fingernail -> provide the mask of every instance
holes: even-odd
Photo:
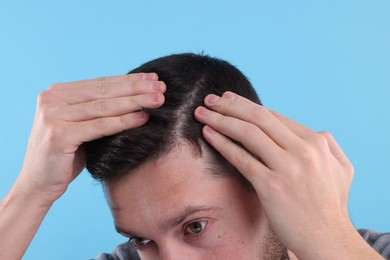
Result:
[[[232,100],[236,99],[237,95],[234,93],[230,92],[226,92],[223,94],[223,98],[224,97],[228,99]]]
[[[210,114],[210,110],[206,109],[208,108],[203,107],[199,107],[198,109],[198,113],[201,115],[206,115]]]
[[[211,135],[215,134],[216,132],[214,129],[206,125],[205,127],[204,125],[204,128],[205,132],[206,132]]]
[[[219,96],[212,94],[211,94],[207,96],[206,99],[207,102],[213,103],[217,102],[220,98]]]
[[[161,83],[158,81],[154,81],[156,82],[152,82],[152,89],[156,91],[160,91],[161,87]]]
[[[148,80],[156,80],[158,79],[158,75],[155,73],[144,73],[143,78],[143,79]]]

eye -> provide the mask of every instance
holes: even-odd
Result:
[[[152,240],[146,238],[138,237],[130,237],[129,242],[131,242],[136,249],[142,249],[142,248],[147,246]]]
[[[202,232],[206,226],[207,226],[208,222],[204,220],[200,221],[193,222],[186,226],[185,231],[185,233],[189,234],[196,235]]]

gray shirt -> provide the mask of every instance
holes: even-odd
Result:
[[[386,259],[390,259],[390,233],[381,233],[371,230],[363,229],[358,230],[358,231],[365,241]],[[138,260],[140,259],[135,248],[129,243],[124,243],[115,248],[111,254],[106,254],[104,253],[99,255],[95,260]]]

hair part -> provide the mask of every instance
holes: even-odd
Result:
[[[186,53],[172,55],[152,60],[129,72],[130,73],[157,73],[160,80],[166,83],[165,102],[161,107],[154,109],[143,109],[150,114],[149,121],[144,125],[134,129],[127,130],[117,134],[89,142],[85,144],[86,158],[86,168],[96,180],[105,181],[112,179],[117,179],[129,173],[144,163],[156,160],[176,147],[180,145],[183,141],[189,143],[193,149],[194,156],[206,156],[212,171],[217,176],[232,176],[239,179],[247,187],[251,186],[247,180],[218,152],[205,140],[202,134],[202,125],[194,117],[194,109],[203,105],[204,98],[209,94],[221,95],[227,91],[231,91],[249,99],[261,105],[261,102],[248,79],[234,66],[223,60],[204,55]]]

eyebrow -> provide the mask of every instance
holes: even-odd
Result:
[[[185,221],[187,218],[194,214],[207,212],[220,209],[219,207],[202,206],[200,205],[198,206],[189,206],[185,208],[180,213],[173,217],[163,221],[159,224],[159,228],[162,230],[169,230]],[[131,237],[138,237],[137,235],[129,230],[125,230],[118,226],[114,226],[117,232],[125,235]]]

